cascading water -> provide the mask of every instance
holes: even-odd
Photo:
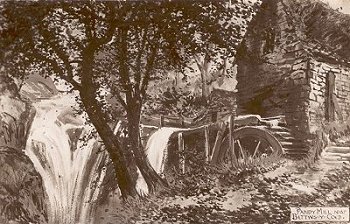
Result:
[[[163,173],[164,169],[164,162],[167,156],[167,149],[170,137],[176,132],[182,131],[188,129],[175,128],[167,127],[163,127],[154,132],[149,139],[146,146],[146,153],[150,163],[157,173],[159,174]]]
[[[91,223],[94,204],[96,202],[100,186],[105,175],[105,168],[104,166],[107,161],[107,157],[105,153],[99,152],[100,146],[95,139],[86,140],[85,144],[77,139],[90,132],[93,129],[84,126],[84,119],[73,116],[72,111],[70,107],[74,105],[74,98],[67,96],[63,97],[58,97],[40,101],[34,104],[36,111],[36,115],[32,124],[26,148],[26,153],[32,161],[37,171],[41,174],[48,197],[49,201],[49,223],[69,224],[82,223]],[[73,136],[75,135],[75,145]]]
[[[27,140],[26,153],[32,161],[36,169],[42,177],[48,197],[49,215],[49,223],[56,224],[83,224],[92,223],[94,219],[93,215],[101,186],[104,178],[108,161],[108,157],[105,152],[100,151],[101,146],[96,139],[92,138],[82,141],[78,139],[89,133],[93,130],[91,127],[84,125],[85,121],[82,117],[77,117],[71,109],[71,107],[77,105],[73,97],[66,95],[51,98],[34,103],[36,114]],[[162,173],[164,168],[164,160],[166,157],[168,143],[170,138],[173,133],[187,129],[171,128],[164,127],[153,133],[147,143],[146,149],[147,156],[151,164],[157,173]],[[138,169],[139,176],[136,187],[139,194],[144,195],[148,193],[147,185]],[[116,129],[122,128],[120,122],[116,127]],[[119,131],[115,129],[115,134]]]

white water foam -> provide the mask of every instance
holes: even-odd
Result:
[[[176,132],[187,130],[187,129],[176,128],[166,127],[162,127],[152,134],[147,143],[146,148],[146,153],[150,163],[157,173],[159,174],[163,173],[164,169],[164,162],[167,156],[167,152],[169,140],[172,135]]]
[[[59,117],[76,104],[75,103],[74,97],[62,96],[36,102],[34,106],[37,112],[33,121],[26,147],[26,153],[32,161],[36,169],[42,177],[45,189],[47,193],[49,201],[49,223],[70,224],[75,224],[79,223],[83,224],[92,223],[94,207],[98,197],[100,188],[106,173],[106,167],[104,166],[107,160],[107,153],[97,153],[101,147],[95,139],[89,139],[84,145],[79,140],[76,147],[72,149],[72,143],[67,131],[70,129],[76,130],[83,129],[82,135],[92,131],[92,128],[84,125],[85,120],[81,117],[71,116],[68,123],[60,121]],[[146,148],[146,153],[150,163],[157,173],[160,174],[164,171],[164,162],[167,155],[168,144],[171,136],[176,132],[187,130],[187,129],[163,127],[152,134],[147,143]],[[147,185],[138,169],[139,176],[136,187],[140,195],[148,195]],[[122,127],[121,123],[118,123],[113,133],[118,133]]]
[[[97,198],[98,192],[105,174],[104,164],[107,158],[105,153],[96,153],[100,147],[95,139],[89,139],[84,146],[82,141],[78,141],[76,148],[72,148],[72,143],[67,131],[70,129],[76,130],[83,129],[82,135],[91,131],[84,124],[84,119],[75,117],[74,122],[66,123],[62,122],[57,118],[74,104],[74,100],[68,97],[59,97],[47,100],[40,101],[34,104],[37,113],[33,121],[26,147],[26,153],[32,161],[36,169],[42,177],[45,189],[47,193],[49,202],[49,223],[69,224],[82,223],[91,223],[91,218],[92,208]]]

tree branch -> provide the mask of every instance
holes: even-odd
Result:
[[[127,36],[128,30],[126,29],[121,29],[121,31],[119,37],[120,38],[119,41],[120,47],[119,45],[120,52],[121,53],[117,56],[120,63],[119,70],[120,79],[123,87],[126,91],[127,93],[127,98],[133,96],[128,96],[128,94],[129,94],[133,92],[132,90],[131,83],[130,79],[127,64],[128,66],[128,60],[127,56],[128,52],[128,47]]]
[[[136,75],[135,73],[136,88],[140,88],[141,76],[141,67],[142,55],[143,55],[146,42],[147,38],[148,28],[146,28],[143,33],[141,42],[139,48],[138,54],[136,60],[137,65],[136,66]]]
[[[201,63],[198,55],[195,55],[195,60],[197,65],[200,70],[203,70],[203,67],[202,63]]]
[[[76,60],[71,60],[67,63],[73,64],[77,64],[82,63],[82,60],[74,59]]]
[[[121,93],[118,89],[117,87],[113,88],[111,90],[112,95],[117,98],[118,102],[119,101],[125,110],[127,107],[126,103],[123,98],[122,99]]]
[[[141,96],[143,98],[144,98],[146,93],[146,89],[147,89],[150,78],[151,73],[153,69],[154,62],[156,58],[157,52],[157,48],[155,46],[151,46],[151,54],[147,61],[146,69],[144,78],[143,78],[140,90]]]
[[[85,29],[85,33],[88,41],[93,39],[92,31],[92,27],[90,26],[91,18],[90,18],[86,16],[84,16],[84,18],[82,19]],[[79,12],[80,16],[82,16],[80,15],[86,15],[90,13],[89,10],[88,11],[86,4],[84,8],[83,6],[80,13]]]
[[[62,79],[63,79],[71,83],[75,88],[78,87],[77,89],[80,89],[81,85],[77,82],[74,79],[73,70],[69,61],[69,56],[67,56],[63,50],[58,46],[54,43],[52,41],[50,38],[50,34],[51,35],[47,29],[46,31],[42,25],[41,25],[39,29],[39,32],[45,41],[45,42],[54,52],[63,63],[66,70],[67,75],[66,75],[63,73],[60,75]]]
[[[33,53],[32,51],[33,56],[41,61],[46,62],[52,68],[55,73],[59,75],[59,77],[71,84],[76,90],[80,90],[81,86],[75,80],[64,74],[63,70],[57,62],[57,61],[48,57],[41,53],[40,52],[40,51],[35,48],[33,48]]]
[[[114,33],[118,24],[118,21],[116,21],[116,15],[115,17],[116,12],[114,8],[114,5],[106,4],[109,6],[110,12],[108,16],[108,18],[106,22],[110,25],[109,26],[107,29],[106,33],[101,37],[100,38],[94,37],[98,40],[96,40],[97,45],[101,45],[105,44],[109,42],[113,39]]]

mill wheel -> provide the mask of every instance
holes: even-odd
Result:
[[[239,168],[270,164],[278,161],[283,153],[283,149],[281,145],[277,139],[268,131],[264,129],[255,127],[241,127],[234,130],[233,134],[234,146],[233,148],[234,154],[230,148],[229,143],[230,137],[227,135],[223,138],[221,146],[217,155],[215,159],[214,163],[231,167]]]

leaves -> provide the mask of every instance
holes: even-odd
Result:
[[[130,1],[94,2],[1,2],[1,18],[6,24],[1,31],[1,49],[5,52],[0,55],[0,62],[4,64],[4,71],[18,78],[22,78],[35,72],[67,83],[69,92],[77,91],[82,99],[75,99],[82,104],[108,148],[112,152],[120,142],[107,140],[112,132],[110,124],[126,116],[129,123],[129,142],[135,145],[121,149],[117,154],[140,163],[143,153],[138,147],[140,114],[142,107],[149,96],[149,86],[157,80],[165,80],[175,73],[181,73],[187,76],[195,56],[202,55],[215,60],[224,54],[225,58],[235,54],[236,48],[243,35],[241,27],[238,22],[245,23],[243,17],[254,11],[252,6],[239,1],[230,6],[224,1]],[[184,96],[174,107],[174,111],[180,111],[194,100],[185,88],[180,91]],[[224,70],[219,62],[213,72]],[[164,87],[154,86],[157,92]],[[182,94],[174,94],[175,98]]]
[[[6,71],[20,78],[33,72],[39,72],[47,76],[55,76],[66,81],[73,88],[78,90],[82,87],[81,81],[86,60],[83,55],[94,49],[89,55],[93,62],[92,82],[95,90],[95,94],[105,113],[114,115],[116,102],[111,105],[104,98],[115,99],[123,107],[141,100],[141,103],[146,100],[149,83],[158,80],[162,80],[172,75],[171,71],[180,71],[186,77],[188,73],[194,72],[193,65],[193,58],[199,55],[208,55],[215,62],[212,66],[211,72],[214,78],[220,77],[219,71],[222,67],[223,55],[234,55],[237,46],[241,39],[243,34],[240,23],[246,24],[246,20],[238,19],[244,16],[250,16],[255,10],[255,5],[237,1],[228,6],[226,1],[203,2],[166,1],[158,2],[141,1],[135,2],[81,2],[72,4],[67,2],[53,3],[37,3],[31,2],[21,3],[7,2],[1,4],[4,15],[0,18],[6,22],[1,34],[1,43],[7,54],[1,58],[5,62]],[[126,33],[122,39],[121,32]],[[116,116],[111,116],[114,121]]]

